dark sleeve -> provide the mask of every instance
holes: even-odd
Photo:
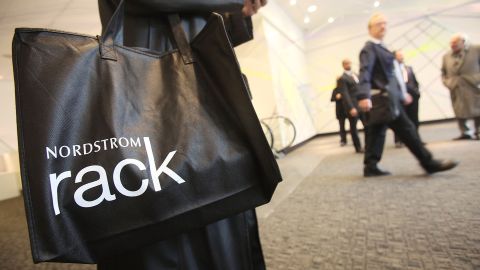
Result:
[[[343,106],[348,114],[349,114],[349,112],[354,106],[352,99],[349,93],[347,84],[343,78],[341,77],[340,77],[337,82],[339,94],[340,92],[342,96],[342,102]]]
[[[417,80],[414,71],[413,73],[413,68],[411,67],[409,67],[410,71],[411,72],[413,81],[417,91],[418,93],[419,88],[419,84]]]
[[[360,53],[360,63],[359,82],[357,88],[357,93],[356,95],[358,100],[365,99],[370,99],[370,94],[372,78],[373,74],[372,73],[374,66],[376,58],[375,51],[374,53],[373,43],[367,42],[363,48]]]
[[[331,98],[331,102],[335,102],[336,100],[335,95],[336,97],[337,91],[338,88],[335,88],[332,92]]]
[[[192,14],[207,14],[211,12],[219,12],[223,16],[226,29],[233,46],[236,46],[253,39],[253,29],[251,17],[244,17],[242,13],[243,1],[235,0],[220,1],[202,0],[127,0],[127,9],[129,13],[150,15],[155,14],[173,12]],[[106,26],[116,8],[121,0],[98,0],[100,17],[103,27]]]
[[[224,22],[227,32],[228,33],[233,46],[236,46],[251,40],[253,39],[253,27],[251,17],[244,17],[242,12],[231,12],[223,14]]]

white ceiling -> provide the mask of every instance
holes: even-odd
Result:
[[[377,10],[390,14],[395,14],[395,19],[392,23],[421,15],[427,13],[433,13],[469,3],[469,8],[464,16],[472,16],[480,18],[480,1],[444,0],[379,0],[379,7],[374,7],[374,0],[297,0],[295,5],[291,5],[289,0],[269,0],[275,2],[284,9],[290,18],[305,30],[306,34],[311,36],[325,30],[331,31],[335,27],[349,25],[354,26],[359,23],[363,26],[371,13]],[[41,0],[0,0],[0,80],[12,80],[11,55],[11,42],[15,27],[51,28],[94,35],[100,34],[101,27],[98,19],[97,0]],[[317,5],[317,11],[308,14],[307,8],[311,5]],[[304,24],[304,18],[307,13],[310,18],[310,23]],[[336,19],[332,24],[326,21],[331,17]]]
[[[11,44],[15,28],[20,27],[43,28],[49,28],[94,35],[100,34],[101,27],[98,14],[97,0],[40,0],[0,0],[0,77],[4,80],[13,80],[11,57]]]
[[[464,0],[297,0],[295,5],[290,4],[292,0],[275,0],[288,14],[294,21],[308,33],[316,32],[326,28],[336,27],[340,23],[347,23],[352,26],[360,22],[363,28],[366,22],[373,12],[384,12],[389,18],[390,23],[395,23],[427,14],[433,14],[469,4],[474,8],[468,10],[466,14],[462,14],[462,16],[475,16],[480,19],[480,1]],[[316,11],[311,13],[306,10],[313,5],[317,6]],[[304,23],[304,19],[307,15],[311,20],[308,24]],[[375,2],[378,2],[378,7],[374,6]],[[333,22],[329,23],[330,18],[334,19]]]

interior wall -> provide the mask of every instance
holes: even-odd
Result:
[[[255,108],[260,119],[264,119],[274,116],[285,116],[293,122],[297,131],[294,144],[301,142],[315,135],[316,131],[310,108],[305,100],[309,95],[309,79],[307,68],[303,32],[274,2],[270,2],[266,7],[262,9],[261,14],[255,22],[255,36],[254,40],[238,48],[237,53],[242,69],[249,79]],[[273,133],[280,135],[280,139],[288,140],[287,131],[282,132],[282,125],[271,125],[272,129],[281,128]]]
[[[0,80],[0,106],[1,110],[0,117],[0,153],[2,153],[18,149],[17,143],[17,139],[15,111],[15,100],[14,85],[13,81],[9,80]]]

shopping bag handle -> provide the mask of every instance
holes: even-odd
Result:
[[[123,44],[123,28],[125,8],[125,1],[122,0],[117,7],[108,24],[102,36],[97,38],[99,39],[101,59],[117,61],[117,55],[115,47],[115,44]],[[182,57],[184,64],[189,64],[194,62],[193,54],[191,48],[181,24],[180,16],[177,14],[168,14],[168,19],[175,43]]]
[[[191,48],[186,36],[185,32],[182,27],[180,18],[179,14],[169,14],[168,17],[169,23],[174,39],[175,42],[178,49],[179,50],[184,62],[184,64],[189,64],[194,62],[194,60]]]

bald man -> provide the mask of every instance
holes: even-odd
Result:
[[[342,66],[344,70],[343,74],[337,79],[337,89],[341,96],[342,108],[344,109],[344,113],[348,118],[350,125],[350,132],[355,150],[356,153],[362,153],[364,152],[358,135],[357,124],[359,117],[357,101],[355,95],[358,82],[358,75],[353,72],[351,68],[352,63],[351,63],[350,59],[344,59],[342,62]],[[346,138],[345,130],[342,138]]]
[[[442,83],[450,90],[451,100],[454,112],[457,119],[461,135],[454,140],[474,139],[479,141],[480,119],[480,46],[469,46],[466,42],[466,36],[463,34],[454,34],[451,38],[450,43],[451,51],[447,52],[443,57],[442,68]],[[469,133],[471,132],[467,124],[467,119],[473,119],[475,127],[473,136]]]
[[[364,176],[367,177],[389,175],[389,172],[381,169],[378,166],[382,156],[387,128],[391,128],[412,153],[419,161],[424,170],[429,174],[452,169],[458,164],[452,161],[438,160],[434,159],[432,155],[425,147],[422,143],[417,133],[414,125],[408,117],[402,107],[401,103],[408,104],[411,102],[411,98],[406,91],[401,91],[399,83],[396,78],[396,73],[394,63],[394,55],[384,46],[383,41],[387,28],[387,18],[383,14],[377,13],[370,18],[368,25],[368,29],[370,36],[370,40],[365,44],[360,53],[360,70],[357,96],[359,108],[368,115],[365,129],[365,138],[366,146],[364,160]],[[379,104],[372,104],[372,95],[377,95],[388,96],[392,105],[392,110],[395,114],[392,121],[381,123],[368,122],[368,116],[372,106],[378,106]]]

